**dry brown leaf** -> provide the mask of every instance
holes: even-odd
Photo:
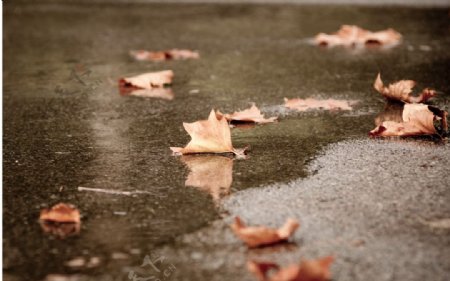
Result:
[[[136,76],[132,77],[122,78],[119,81],[119,87],[121,91],[133,90],[140,89],[148,89],[161,88],[172,83],[172,79],[174,75],[173,71],[169,70],[165,70],[163,71],[146,73]]]
[[[401,39],[401,34],[392,29],[388,29],[376,32],[372,32],[353,25],[343,25],[337,32],[333,34],[329,34],[321,33],[315,36],[314,40],[316,44],[320,45],[333,46],[341,45],[346,46],[365,46],[371,44],[376,44],[388,46],[391,46],[399,43]]]
[[[424,104],[405,104],[402,114],[402,118],[403,122],[387,121],[383,122],[368,134],[371,136],[402,136],[425,135],[432,135],[438,133],[434,125],[435,120],[440,122],[441,130],[447,131],[447,112],[438,109]]]
[[[251,104],[253,105],[248,109],[230,114],[223,114],[219,112],[216,112],[217,115],[219,119],[223,117],[225,117],[228,122],[240,122],[257,123],[262,124],[275,122],[277,118],[278,117],[271,117],[266,119],[259,109],[257,108],[255,104]]]
[[[158,98],[167,100],[171,100],[175,97],[173,92],[172,89],[168,88],[155,88],[151,89],[121,89],[121,92],[120,92],[122,96],[133,96],[149,98]]]
[[[262,263],[251,261],[247,263],[248,270],[252,273],[261,281],[324,281],[331,280],[331,276],[330,267],[334,260],[334,256],[328,256],[323,258],[315,260],[301,260],[299,264],[295,264],[279,269],[280,268],[277,264],[268,262]],[[273,269],[278,270],[269,277],[269,271]]]
[[[178,147],[169,147],[175,154],[179,154],[212,153],[233,153],[237,155],[244,155],[245,148],[243,149],[237,149],[233,148],[231,140],[231,132],[227,122],[224,118],[218,119],[214,110],[211,110],[210,114],[207,120],[202,120],[191,123],[182,123],[185,129],[191,137],[191,141],[184,148]]]
[[[59,203],[51,208],[41,210],[40,217],[40,225],[44,232],[51,234],[60,238],[64,238],[79,233],[80,229],[80,215],[79,210],[74,207],[74,206],[62,203]]]
[[[165,51],[154,51],[138,50],[134,50],[130,51],[130,55],[135,59],[139,61],[161,61],[175,59],[197,59],[200,57],[198,52],[185,49],[173,49]]]
[[[192,186],[209,193],[215,201],[218,201],[222,195],[228,194],[232,183],[232,177],[233,159],[223,156],[217,156],[209,155],[205,156],[195,155],[185,155],[181,157],[181,161],[191,170],[185,182],[185,186]]]
[[[408,103],[419,103],[426,102],[430,98],[435,96],[436,92],[431,89],[425,88],[419,96],[411,96],[412,89],[415,85],[415,82],[411,80],[402,80],[389,85],[388,87],[385,87],[381,79],[381,75],[379,73],[374,83],[374,88],[386,98],[391,100],[402,101]]]
[[[286,108],[293,109],[300,111],[306,111],[310,109],[314,109],[337,110],[352,110],[352,104],[356,103],[355,101],[339,100],[332,99],[320,100],[315,99],[311,98],[303,99],[298,98],[290,99],[284,98]]]
[[[64,203],[60,203],[56,205],[49,209],[45,209],[41,210],[40,216],[40,220],[47,221],[49,221],[61,223],[80,223],[80,215],[79,210],[74,207],[73,205],[69,205]]]
[[[256,247],[264,245],[268,245],[285,241],[294,233],[299,226],[298,220],[292,219],[288,219],[284,225],[278,229],[274,229],[263,226],[248,227],[243,223],[239,217],[235,217],[235,222],[231,226],[234,233],[250,247]]]

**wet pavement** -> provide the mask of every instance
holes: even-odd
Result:
[[[276,207],[266,219],[248,213],[247,206],[258,212],[252,198],[269,199],[273,196],[262,191],[269,185],[282,187],[289,182],[312,175],[310,162],[329,144],[344,141],[341,146],[351,145],[353,140],[365,139],[368,131],[374,128],[374,117],[384,109],[384,100],[370,87],[379,70],[388,82],[406,78],[418,81],[418,88],[433,87],[442,93],[431,103],[447,110],[450,88],[448,80],[450,40],[447,9],[335,7],[314,6],[200,5],[135,5],[15,4],[7,3],[4,12],[4,176],[3,180],[4,208],[4,272],[6,280],[57,280],[49,274],[75,274],[71,280],[127,280],[132,270],[138,271],[146,255],[164,255],[164,266],[173,264],[178,268],[165,279],[175,280],[244,280],[246,251],[227,231],[221,217],[239,213],[256,223],[276,224],[289,211]],[[188,160],[172,156],[168,146],[183,146],[189,139],[181,124],[206,118],[212,107],[227,113],[248,107],[254,101],[267,116],[281,116],[278,123],[232,130],[234,147],[252,146],[246,160],[216,160],[215,165],[228,167],[224,177],[232,176],[232,185],[227,190],[218,185],[208,190],[186,186],[186,181],[193,170]],[[388,141],[375,142],[376,153],[369,153],[373,142],[358,141],[355,148],[338,155],[352,159],[368,159],[376,167],[382,162],[378,154],[403,155],[386,166],[388,170],[396,163],[421,161],[440,172],[441,178],[421,175],[430,186],[439,186],[440,193],[423,197],[423,207],[437,200],[448,200],[448,165],[444,160],[449,151],[448,146],[428,137],[405,144]],[[374,31],[392,27],[404,35],[403,44],[391,49],[352,50],[341,48],[327,49],[311,46],[307,39],[320,32],[334,32],[344,23],[352,23]],[[175,72],[173,100],[153,99],[119,95],[117,78],[170,68]],[[44,233],[38,223],[39,211],[60,201],[75,204],[83,214],[80,235],[61,240]],[[316,112],[294,113],[282,107],[284,97],[308,97],[359,100],[352,112]],[[133,61],[127,54],[132,49],[165,49],[188,48],[200,51],[201,59],[152,63]],[[449,248],[448,233],[432,235],[420,228],[419,233],[407,241],[423,241],[415,265],[426,266],[446,256],[441,251]],[[335,233],[344,233],[342,239],[360,239],[366,228],[358,228],[360,222],[343,212],[344,218],[329,226],[323,221],[317,226],[328,232],[316,240],[331,239]],[[343,248],[346,257],[332,268],[339,280],[355,279],[372,280],[365,275],[350,275],[355,253]],[[399,178],[395,185],[387,183],[383,189],[386,198],[407,194],[407,184],[418,180],[419,172]],[[100,258],[98,266],[74,268],[65,263],[77,257]],[[198,254],[194,249],[198,246],[188,238],[205,232],[219,233],[231,247],[224,247],[215,235],[204,236]],[[335,178],[313,176],[326,197],[340,192],[338,188],[325,189]],[[339,207],[311,195],[311,204],[318,206],[315,215],[330,219],[326,204]],[[423,216],[424,220],[450,215],[442,202]],[[371,192],[360,191],[348,198],[348,204],[371,200]],[[307,225],[295,238],[301,247],[313,239]],[[203,260],[205,251],[222,259],[232,258],[235,266]],[[285,187],[281,191],[280,204],[300,195]],[[311,218],[305,210],[286,204],[301,221]],[[396,255],[370,255],[367,250],[359,255],[387,261],[400,258]],[[422,276],[435,272],[439,277],[449,273],[448,267],[438,264],[435,271],[421,271]],[[305,254],[314,256],[333,249],[317,247],[312,243]],[[384,234],[398,239],[413,226],[399,224],[398,232]],[[397,242],[377,240],[371,247],[395,247]],[[279,253],[294,251],[286,259],[299,256],[298,245]],[[338,222],[358,230],[349,232],[336,226]],[[347,182],[353,189],[365,178]],[[402,193],[389,193],[398,185],[402,186]],[[383,174],[382,178],[386,181],[399,174]],[[414,146],[415,141],[426,144],[427,149]],[[380,214],[380,220],[390,222],[390,216]],[[442,155],[438,160],[425,158],[429,155]],[[341,169],[343,179],[354,178]],[[246,199],[248,187],[256,195]],[[360,263],[357,271],[364,271],[366,264]],[[395,275],[387,275],[383,280],[395,280]],[[398,146],[409,146],[407,155]],[[142,277],[155,273],[147,270]],[[364,161],[353,164],[363,167]],[[180,241],[191,241],[180,246]]]

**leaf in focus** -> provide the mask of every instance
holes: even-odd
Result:
[[[207,120],[202,120],[191,123],[182,123],[185,129],[191,137],[191,141],[184,148],[178,147],[169,147],[174,153],[179,155],[201,153],[233,153],[237,155],[244,155],[245,149],[237,149],[233,148],[231,140],[231,132],[227,122],[224,118],[218,119],[214,110],[211,110],[210,114]]]
[[[285,107],[299,111],[306,111],[312,109],[338,110],[352,110],[352,105],[356,103],[356,101],[338,100],[333,99],[319,100],[311,98],[303,99],[298,98],[290,99],[285,98]]]
[[[170,60],[175,59],[173,60],[186,59],[197,59],[200,57],[198,52],[185,49],[170,49],[172,50],[160,51],[134,50],[130,51],[130,56],[139,61],[161,61]]]
[[[324,281],[331,280],[331,276],[330,267],[334,260],[334,256],[329,256],[315,260],[301,260],[299,264],[290,265],[284,268],[280,268],[276,263],[266,262],[262,263],[253,261],[248,261],[247,266],[248,270],[256,276],[261,281]],[[277,271],[270,276],[268,276],[271,270],[275,270]]]
[[[244,224],[239,217],[236,217],[234,223],[230,226],[234,233],[238,237],[246,243],[248,247],[256,247],[264,245],[268,245],[287,241],[290,236],[294,233],[299,226],[299,222],[294,219],[288,219],[284,225],[278,229],[274,229],[263,226],[257,226],[249,227]]]
[[[258,107],[257,108],[255,104],[251,104],[253,105],[249,108],[242,111],[231,113],[233,114],[223,114],[219,112],[215,112],[217,113],[219,120],[223,116],[227,121],[231,123],[234,122],[251,123],[255,123],[262,124],[275,122],[277,119],[277,117],[271,117],[266,119]]]
[[[388,87],[385,87],[381,79],[381,75],[379,73],[374,83],[374,88],[386,98],[390,100],[394,100],[409,103],[420,103],[425,102],[432,97],[433,97],[437,94],[434,90],[426,88],[417,96],[411,96],[412,89],[415,85],[415,82],[411,80],[402,80],[389,85]]]
[[[435,121],[439,122],[441,131],[448,131],[447,118],[447,112],[440,110],[437,108],[423,104],[405,104],[402,114],[402,122],[390,121],[384,121],[368,134],[373,137],[380,136],[384,137],[391,136],[405,136],[428,135],[433,135],[438,133],[435,126]]]
[[[221,196],[228,194],[232,183],[232,177],[233,159],[224,156],[210,155],[200,156],[202,155],[183,155],[180,160],[188,167],[190,171],[185,182],[185,186],[192,186],[209,193],[216,202],[220,199]]]
[[[319,34],[315,36],[314,40],[317,45],[330,46],[330,47],[340,45],[350,47],[362,47],[374,44],[388,46],[393,46],[399,43],[402,37],[401,34],[391,28],[377,32],[373,32],[366,30],[354,25],[343,25],[336,33],[332,34],[319,33]]]

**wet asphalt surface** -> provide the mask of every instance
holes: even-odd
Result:
[[[384,109],[384,100],[370,88],[378,70],[388,82],[406,78],[418,81],[418,88],[433,87],[441,92],[432,104],[448,110],[450,86],[448,79],[450,42],[447,9],[232,5],[111,5],[9,4],[4,9],[4,110],[3,247],[5,280],[57,280],[50,274],[64,274],[67,280],[127,280],[132,269],[143,276],[157,276],[155,271],[140,268],[145,256],[165,257],[161,266],[175,266],[165,280],[250,280],[244,265],[247,257],[271,257],[283,263],[302,257],[310,258],[331,253],[338,257],[332,271],[336,280],[432,280],[445,280],[448,274],[449,231],[430,227],[425,222],[449,216],[448,145],[432,138],[401,140],[367,141],[367,132],[374,127],[374,117]],[[247,160],[232,160],[232,187],[217,201],[212,193],[184,185],[190,171],[180,158],[172,156],[168,147],[184,145],[189,139],[180,124],[206,118],[212,107],[227,112],[245,108],[253,101],[269,116],[280,115],[279,123],[249,128],[236,128],[232,131],[234,147],[252,146]],[[318,33],[336,31],[342,23],[353,23],[372,30],[393,27],[405,36],[403,43],[394,49],[351,50],[342,48],[324,49],[308,45],[307,39]],[[279,225],[287,215],[297,216],[303,225],[293,240],[296,244],[248,252],[230,233],[226,226],[231,216],[237,214],[252,223]],[[149,99],[119,95],[116,79],[126,76],[171,68],[175,72],[173,100]],[[39,210],[59,202],[72,203],[80,209],[82,216],[81,232],[78,236],[60,239],[44,234],[38,222]],[[305,97],[349,99],[359,101],[352,112],[317,112],[295,113],[283,110],[283,97]],[[201,60],[137,63],[127,56],[130,49],[155,49],[186,48],[200,50]],[[98,257],[101,262],[92,268],[67,266],[66,262],[77,257]],[[77,187],[106,189],[117,194],[81,190]],[[363,246],[352,247],[355,240],[364,240]]]

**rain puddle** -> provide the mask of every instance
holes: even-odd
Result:
[[[343,139],[364,137],[375,127],[374,118],[384,107],[384,100],[371,86],[379,70],[389,82],[406,78],[448,93],[449,36],[447,10],[431,9],[359,8],[312,6],[194,5],[106,5],[16,4],[6,3],[4,37],[4,273],[13,280],[40,280],[53,273],[111,274],[110,280],[127,280],[130,266],[137,266],[158,245],[171,242],[174,237],[197,230],[220,216],[217,206],[223,196],[247,188],[288,181],[307,176],[305,166],[323,146]],[[181,123],[205,119],[212,108],[228,113],[247,108],[253,101],[266,116],[279,116],[279,122],[259,126],[237,127],[232,130],[233,146],[239,147],[251,146],[248,159],[240,160],[222,156],[172,156],[169,146],[184,146],[190,140]],[[343,23],[352,23],[374,31],[392,27],[406,36],[402,45],[391,49],[352,50],[338,47],[330,49],[311,46],[306,40],[320,32],[335,32]],[[59,202],[75,204],[82,214],[80,235],[64,239],[46,235],[38,223],[39,211]],[[167,69],[175,71],[174,83],[169,92],[131,96],[119,94],[118,78]],[[313,98],[358,101],[352,111],[290,111],[283,106],[285,98]],[[139,62],[131,60],[128,51],[138,49],[162,50],[171,48],[199,50],[201,58],[196,60],[157,62]],[[448,100],[448,95],[442,95],[432,102],[442,107]]]

